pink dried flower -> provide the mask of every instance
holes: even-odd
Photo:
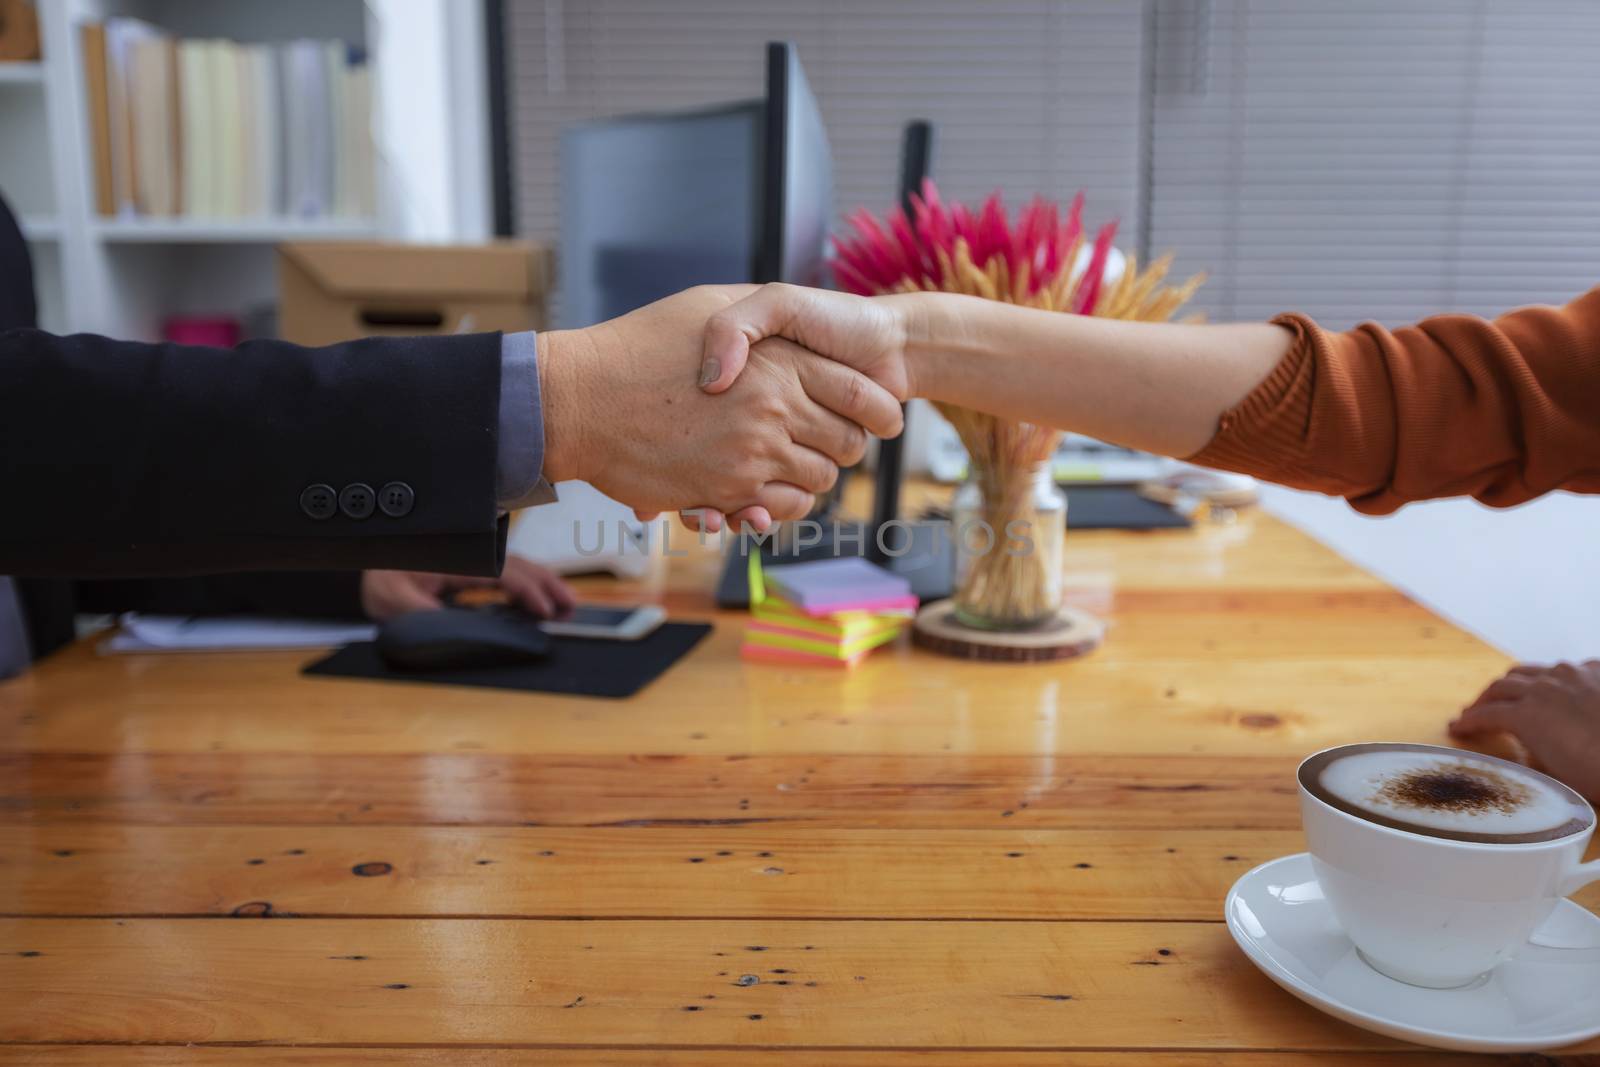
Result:
[[[967,264],[995,284],[997,298],[1032,304],[1047,290],[1069,297],[1063,309],[1090,315],[1097,305],[1117,222],[1107,223],[1095,236],[1093,253],[1081,279],[1069,277],[1082,238],[1083,193],[1073,198],[1063,223],[1057,206],[1037,196],[1019,213],[1013,226],[998,191],[989,197],[975,215],[963,204],[946,205],[932,180],[926,180],[920,196],[912,195],[913,218],[897,205],[883,223],[864,209],[858,209],[848,220],[855,233],[835,241],[834,276],[844,289],[864,296],[911,289],[974,291],[974,279],[965,275]]]

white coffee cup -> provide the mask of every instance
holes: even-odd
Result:
[[[1600,877],[1600,861],[1583,864],[1582,857],[1595,828],[1595,811],[1569,788],[1518,764],[1443,747],[1398,744],[1343,746],[1307,757],[1298,776],[1302,817],[1315,874],[1340,926],[1372,968],[1400,981],[1429,988],[1454,988],[1471,984],[1510,957],[1553,950],[1595,952],[1529,944],[1529,938],[1562,899]],[[1551,840],[1511,843],[1451,839],[1380,824],[1313,794],[1306,786],[1306,768],[1345,750],[1393,749],[1499,766],[1554,787],[1573,803],[1581,828]]]

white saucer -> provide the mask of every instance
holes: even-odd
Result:
[[[1225,909],[1229,931],[1251,961],[1275,982],[1300,999],[1344,1021],[1387,1036],[1448,1049],[1488,1052],[1534,1051],[1567,1045],[1600,1035],[1600,959],[1512,959],[1475,986],[1456,990],[1428,990],[1392,980],[1366,965],[1336,922],[1315,878],[1309,856],[1303,853],[1265,863],[1242,876],[1228,893]],[[1535,944],[1600,947],[1600,918],[1570,901],[1563,901],[1534,935]]]

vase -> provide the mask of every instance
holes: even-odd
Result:
[[[986,630],[1026,630],[1054,619],[1061,606],[1063,553],[1067,506],[1066,498],[1054,482],[1049,461],[1030,467],[990,467],[974,464],[967,480],[958,491],[952,504],[952,534],[955,544],[955,617],[965,625]]]

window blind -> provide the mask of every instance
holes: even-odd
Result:
[[[510,0],[505,4],[515,208],[520,233],[549,240],[559,231],[559,132],[569,122],[622,113],[687,108],[760,95],[765,40],[795,40],[824,114],[836,159],[837,208],[883,210],[892,202],[900,129],[909,118],[930,118],[939,126],[935,172],[948,195],[971,200],[1002,187],[1014,205],[1037,191],[1059,199],[1085,188],[1090,222],[1124,219],[1124,246],[1176,251],[1178,275],[1204,268],[1211,276],[1194,305],[1217,319],[1261,318],[1292,307],[1341,328],[1370,317],[1393,325],[1444,309],[1490,314],[1528,302],[1559,302],[1600,282],[1600,9],[1592,0],[1154,0],[1151,19],[1138,3],[1004,0],[979,5],[948,0]],[[1149,240],[1140,241],[1140,184],[1148,168]],[[1153,62],[1143,62],[1148,31]]]
[[[1279,0],[1161,0],[1157,3],[1152,146],[1151,245],[1177,251],[1179,269],[1211,272],[1196,304],[1217,319],[1259,319],[1287,309],[1301,310],[1338,329],[1370,318],[1393,326],[1440,310],[1493,314],[1525,303],[1560,303],[1600,282],[1600,5],[1582,0],[1361,0],[1313,4]]]
[[[1145,10],[1138,3],[1005,0],[976,4],[960,0],[582,0],[508,0],[506,7],[507,84],[516,218],[520,234],[552,241],[559,231],[559,136],[566,123],[603,116],[685,108],[761,96],[764,90],[764,43],[781,39],[795,42],[828,129],[836,166],[836,206],[841,216],[861,206],[883,212],[894,200],[901,130],[907,120],[927,117],[937,125],[934,174],[947,197],[977,200],[999,187],[1014,207],[1037,193],[1064,200],[1081,187],[1087,194],[1086,222],[1121,218],[1131,239],[1137,229]]]

